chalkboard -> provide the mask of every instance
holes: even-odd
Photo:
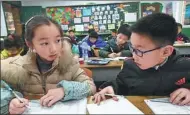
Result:
[[[121,23],[129,23],[136,22],[137,19],[138,21],[139,9],[139,2],[128,2],[124,3],[107,4],[95,5],[90,5],[72,6],[52,7],[47,7],[46,10],[46,15],[54,20],[55,20],[61,25],[63,30],[66,31],[70,29],[75,29],[75,31],[80,32],[85,32],[89,30],[87,29],[94,27],[95,29],[98,28],[100,32],[105,33],[110,30],[113,29],[118,29]],[[133,16],[130,19],[129,16]]]

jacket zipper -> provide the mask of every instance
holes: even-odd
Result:
[[[45,75],[42,75],[42,87],[44,91],[44,94],[48,93],[46,91],[46,84],[45,79]]]

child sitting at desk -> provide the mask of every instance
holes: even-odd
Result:
[[[78,60],[74,59],[71,50],[64,49],[63,45],[62,40],[63,35],[61,27],[54,21],[46,17],[42,16],[33,16],[26,24],[26,31],[25,36],[26,42],[30,49],[25,56],[20,56],[1,61],[2,68],[1,69],[1,80],[3,80],[10,85],[13,89],[23,93],[24,96],[37,95],[41,95],[40,101],[41,105],[49,107],[58,101],[63,101],[75,99],[81,99],[90,95],[95,94],[96,88],[91,78],[88,77],[85,73],[80,67]],[[16,97],[10,101],[9,106],[9,114],[22,114],[26,109],[25,104],[29,105],[28,104],[28,100],[23,98],[24,103],[21,103]],[[4,93],[0,95],[5,95]]]
[[[113,94],[115,93],[121,95],[132,95],[151,96],[155,95],[156,96],[170,96],[170,102],[174,104],[183,105],[190,105],[190,59],[178,55],[173,46],[177,35],[177,25],[174,18],[166,14],[156,13],[157,14],[152,14],[142,18],[135,23],[131,28],[132,31],[130,48],[134,59],[125,60],[123,68],[116,78],[116,80],[104,83],[100,88],[101,91],[94,95],[95,103],[100,103],[101,100],[106,98],[104,94]]]
[[[9,34],[4,40],[4,49],[5,50],[1,51],[1,59],[5,59],[11,57],[13,57],[21,54],[19,53],[22,53],[23,49],[23,42],[20,36],[19,36],[15,34]]]
[[[182,31],[182,25],[179,23],[177,23],[178,29],[178,33],[176,39],[176,43],[186,43],[190,41],[190,39],[180,31]]]
[[[126,25],[122,25],[118,30],[118,34],[116,38],[117,39],[112,39],[108,41],[106,46],[102,49],[100,49],[99,54],[99,56],[105,58],[109,57],[110,58],[119,57],[123,56],[121,57],[131,57],[132,55],[130,51],[129,50],[128,42],[131,35],[131,33],[129,29],[129,25],[125,24]]]
[[[88,56],[90,57],[94,57],[94,54],[93,49],[96,48],[100,49],[106,46],[106,42],[104,41],[100,38],[99,37],[97,32],[93,31],[91,31],[87,40],[83,41],[85,42],[90,46],[92,50],[88,52]]]

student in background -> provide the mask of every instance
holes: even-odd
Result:
[[[80,44],[88,39],[91,32],[96,30],[92,29],[89,29],[88,31],[88,35],[84,38],[83,37],[82,41],[79,42],[79,44]]]
[[[117,35],[117,30],[116,29],[112,29],[111,31],[111,35],[109,36],[108,36],[107,40],[116,39]]]
[[[14,57],[15,56],[20,55],[20,54],[23,50],[23,42],[20,36],[19,36],[15,34],[9,34],[8,37],[7,36],[4,40],[4,49],[5,50],[1,51],[1,59],[5,59],[10,57]]]
[[[130,51],[129,50],[128,42],[130,38],[131,34],[130,30],[129,29],[129,25],[122,25],[118,30],[118,34],[116,39],[112,39],[108,41],[106,46],[99,51],[99,56],[102,57],[107,58],[107,57],[111,58],[123,56],[124,57],[131,57],[132,55]]]
[[[1,68],[1,80],[3,80],[11,86],[15,90],[23,93],[24,96],[42,96],[40,99],[40,105],[49,107],[58,101],[64,101],[76,99],[81,99],[85,97],[89,96],[95,93],[96,88],[91,78],[88,77],[85,73],[80,67],[78,60],[74,59],[72,54],[70,48],[64,49],[63,45],[62,40],[63,35],[61,27],[54,21],[46,17],[42,16],[35,16],[30,19],[26,25],[26,30],[25,37],[27,45],[30,49],[25,56],[19,56],[14,58],[10,58],[6,60],[1,60],[1,64],[4,68]],[[28,99],[22,98],[25,103],[21,103],[17,98],[13,98],[7,105],[9,105],[9,114],[22,114],[26,109],[25,104],[29,105],[28,104]],[[1,97],[1,102],[3,100]],[[2,96],[3,95],[1,91]]]
[[[100,38],[99,37],[97,33],[98,32],[92,31],[89,35],[88,39],[85,41],[83,42],[85,42],[90,46],[92,50],[90,51],[89,51],[88,55],[89,57],[93,57],[94,56],[93,49],[96,48],[100,49],[106,46],[106,42],[104,41]]]
[[[178,35],[177,33],[176,43],[186,43],[190,41],[190,39],[180,31],[182,31],[182,25],[179,23],[177,23],[178,29]]]
[[[64,36],[63,39],[63,44],[64,42],[63,46],[70,46],[68,47],[71,49],[72,53],[74,55],[74,59],[75,58],[78,60],[80,56],[79,55],[79,50],[78,45],[76,45],[71,42],[71,38],[68,36]],[[66,44],[65,45],[65,43],[66,43]],[[66,48],[67,47],[65,47],[65,48]]]
[[[69,37],[70,37],[73,44],[77,44],[77,37],[75,35],[74,30],[69,30]]]
[[[100,87],[101,91],[94,95],[95,103],[99,103],[102,99],[106,99],[105,98],[104,94],[108,93],[111,94],[127,95],[158,96],[170,96],[170,102],[174,104],[181,105],[190,105],[190,59],[178,55],[173,46],[177,35],[177,26],[174,18],[166,14],[156,13],[157,14],[152,14],[142,18],[135,23],[131,28],[132,31],[130,48],[134,59],[125,60],[123,68],[115,80],[105,83]]]

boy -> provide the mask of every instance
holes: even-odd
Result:
[[[131,33],[129,29],[129,25],[122,25],[119,29],[118,34],[116,38],[117,39],[112,39],[108,41],[106,46],[104,48],[99,51],[99,56],[102,57],[107,58],[107,57],[111,58],[123,56],[124,57],[131,57],[132,55],[130,51],[129,50],[128,42],[131,35]]]
[[[75,44],[76,46],[77,42],[77,37],[75,35],[74,30],[69,30],[69,37],[71,38],[72,44]]]
[[[102,48],[106,46],[106,42],[99,38],[98,33],[94,31],[90,31],[92,32],[90,33],[88,39],[85,41],[83,42],[86,42],[92,49],[97,48]],[[89,51],[88,56],[91,57],[95,56],[93,52],[93,50],[91,51]]]
[[[117,35],[117,30],[116,29],[112,29],[111,31],[111,35],[107,37],[107,40],[116,39]]]
[[[1,59],[7,59],[7,58],[16,56],[21,54],[23,50],[23,42],[20,36],[19,36],[15,34],[10,34],[7,36],[8,37],[4,39],[4,49],[5,50],[1,51]]]
[[[178,34],[176,39],[177,43],[185,43],[190,41],[190,39],[180,31],[182,31],[182,25],[179,23],[177,23],[178,29]]]
[[[141,95],[146,96],[150,95],[161,96],[170,96],[170,102],[174,104],[183,105],[190,105],[190,83],[189,85],[190,79],[190,59],[183,57],[178,55],[173,46],[177,35],[177,25],[174,18],[166,14],[158,13],[149,15],[141,19],[135,24],[131,28],[132,31],[130,48],[133,55],[134,60],[130,59],[125,61],[123,68],[114,81],[105,83],[100,87],[101,91],[94,95],[95,102],[100,103],[101,98],[105,99],[104,93],[107,93],[123,95]]]

